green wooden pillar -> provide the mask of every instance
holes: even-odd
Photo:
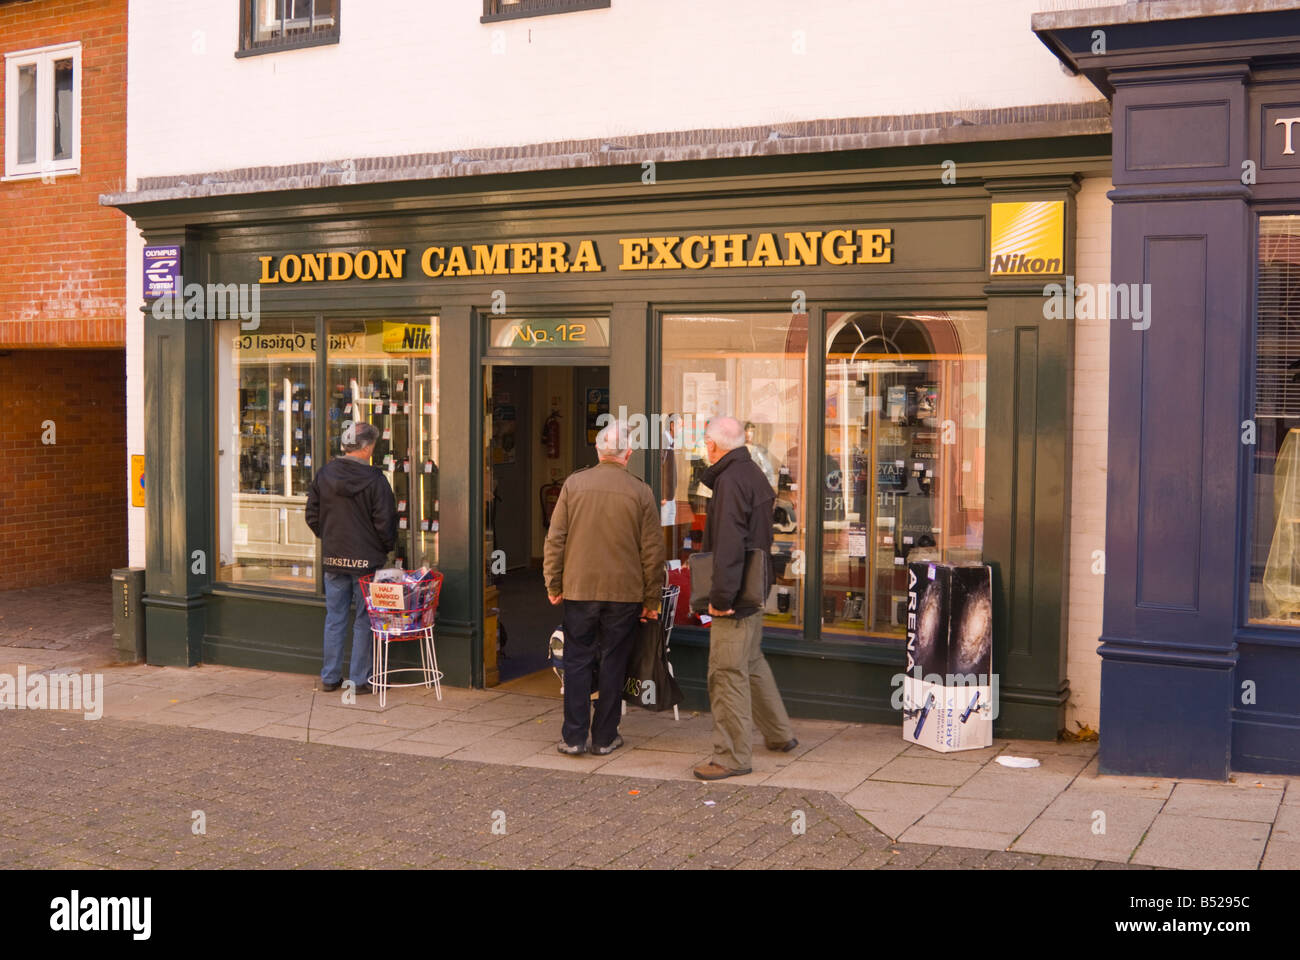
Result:
[[[146,568],[145,610],[147,660],[148,664],[190,666],[200,662],[205,623],[205,587],[209,584],[215,559],[212,547],[212,490],[211,329],[208,321],[177,316],[174,301],[167,310],[145,308],[144,338],[145,342]],[[205,283],[201,242],[197,230],[151,233],[147,238],[148,245],[179,244],[182,251],[181,264],[184,283]]]
[[[444,307],[440,314],[439,346],[440,390],[438,413],[441,462],[439,466],[439,569],[444,578],[437,619],[438,659],[448,684],[482,686],[482,645],[483,569],[481,516],[483,509],[482,486],[482,425],[484,410],[476,315],[468,303]]]
[[[648,417],[652,412],[648,395],[648,306],[645,302],[614,303],[610,318],[610,358],[609,373],[611,414],[617,415],[620,407],[626,407],[629,415],[640,413]],[[644,451],[636,450],[627,467],[632,474],[653,483],[651,464],[657,463],[657,456],[648,456]],[[647,442],[657,442],[653,436],[647,436]]]
[[[995,728],[996,736],[1054,740],[1063,725],[1069,688],[1066,672],[1068,554],[1073,321],[1044,318],[1044,285],[1065,280],[1064,275],[992,278],[985,289],[988,299],[987,433],[984,558],[993,568],[994,668],[999,678],[1000,709]],[[1056,176],[987,182],[992,201],[1065,200],[1065,273],[1073,273],[1076,178]]]

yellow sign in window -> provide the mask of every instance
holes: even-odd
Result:
[[[1017,202],[995,202],[991,204],[990,274],[995,275],[1056,275],[1064,272],[1064,237],[1065,201],[1021,201]]]

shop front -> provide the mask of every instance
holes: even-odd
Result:
[[[1300,490],[1297,486],[1300,414],[1300,158],[1295,127],[1300,124],[1300,13],[1264,4],[1233,14],[1222,4],[1190,2],[1057,12],[1035,16],[1035,29],[1050,47],[1114,101],[1112,282],[1145,291],[1151,309],[1145,321],[1119,314],[1112,319],[1110,371],[1110,468],[1107,498],[1107,570],[1102,655],[1101,772],[1224,779],[1230,771],[1300,774]]]
[[[392,483],[401,519],[395,560],[444,572],[437,641],[448,682],[479,687],[538,675],[557,615],[546,604],[538,570],[549,509],[565,476],[593,460],[591,441],[607,415],[628,418],[638,449],[630,467],[656,490],[669,560],[684,563],[699,547],[709,503],[701,436],[709,418],[729,414],[745,423],[748,448],[774,489],[775,582],[764,613],[764,645],[792,715],[896,723],[906,658],[908,561],[988,562],[993,570],[994,667],[1000,692],[998,734],[1052,739],[1064,724],[1072,324],[1043,310],[1043,286],[1074,272],[1075,196],[1081,179],[1109,169],[1107,140],[1080,136],[1051,141],[682,165],[645,184],[636,168],[598,168],[524,177],[412,182],[295,192],[122,202],[152,245],[178,245],[187,282],[257,285],[261,307],[256,319],[171,319],[146,308],[146,409],[149,486],[146,608],[151,663],[212,662],[309,673],[319,671],[323,601],[316,543],[302,520],[308,486],[349,422],[364,418],[382,431],[374,460]],[[704,707],[708,630],[682,616],[673,638],[674,668],[692,706]],[[961,177],[945,183],[943,162],[955,157]]]

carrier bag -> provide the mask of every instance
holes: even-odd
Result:
[[[658,618],[640,621],[633,651],[629,660],[623,695],[625,702],[656,712],[668,710],[681,704],[684,698],[680,689],[671,673],[665,650],[664,625]]]

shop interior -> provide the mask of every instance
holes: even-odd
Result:
[[[609,368],[589,365],[525,365],[491,364],[485,372],[484,528],[485,588],[484,676],[486,685],[509,684],[512,691],[559,697],[560,685],[549,665],[548,643],[552,630],[561,623],[562,610],[549,604],[542,573],[543,547],[550,516],[565,478],[574,471],[597,463],[594,445],[600,415],[609,413]]]

